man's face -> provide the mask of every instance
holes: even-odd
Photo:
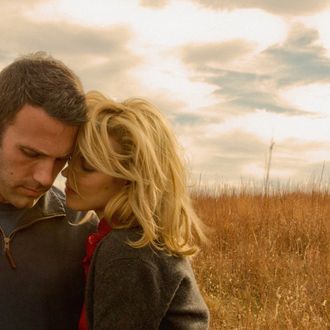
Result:
[[[0,203],[9,203],[19,208],[28,208],[33,206],[38,200],[52,185],[56,177],[65,164],[72,151],[78,128],[74,126],[67,125],[49,116],[41,107],[37,107],[26,104],[17,114],[13,122],[4,130],[0,144]]]

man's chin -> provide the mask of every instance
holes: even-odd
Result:
[[[39,196],[35,198],[27,197],[19,197],[11,199],[8,200],[8,203],[12,204],[14,207],[19,208],[31,208],[35,206],[35,205],[41,197],[42,195]]]

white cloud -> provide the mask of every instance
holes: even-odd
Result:
[[[215,136],[221,134],[230,132],[235,130],[244,132],[252,133],[259,137],[263,142],[268,143],[272,138],[277,142],[281,142],[289,138],[299,139],[302,141],[330,141],[330,122],[329,118],[320,117],[288,116],[281,114],[267,112],[263,110],[257,110],[253,113],[250,113],[246,115],[231,117],[220,123],[209,124],[207,130],[207,136]]]
[[[258,43],[264,48],[275,42],[278,42],[284,38],[287,28],[284,20],[280,18],[259,10],[250,9],[220,12],[198,7],[190,3],[172,0],[169,4],[161,10],[156,11],[152,9],[138,6],[138,1],[118,1],[96,0],[92,3],[88,0],[58,0],[50,2],[45,2],[37,6],[32,7],[26,14],[35,20],[44,22],[51,21],[68,20],[82,25],[105,26],[117,24],[127,24],[135,30],[137,39],[142,43],[144,47],[153,46],[164,48],[176,46],[189,42],[210,42],[243,38]]]
[[[145,90],[153,94],[157,89],[186,102],[186,111],[194,111],[200,107],[216,103],[216,98],[211,94],[215,89],[215,85],[205,82],[192,80],[190,71],[182,65],[171,49],[189,43],[214,42],[235,39],[243,39],[253,42],[258,50],[263,49],[273,43],[284,39],[287,28],[283,20],[260,10],[237,10],[230,12],[218,12],[204,8],[200,9],[197,5],[181,1],[171,1],[160,10],[139,6],[139,1],[116,1],[96,0],[92,3],[87,0],[56,0],[42,3],[38,6],[34,6],[25,14],[36,22],[55,22],[59,23],[65,21],[87,27],[98,27],[101,33],[111,33],[106,30],[113,26],[124,26],[132,31],[133,36],[126,47],[145,60],[129,72],[144,86]],[[111,57],[111,50],[108,56]]]
[[[309,85],[299,86],[287,89],[280,92],[282,98],[294,105],[305,111],[313,113],[320,114],[324,117],[324,116],[329,117],[330,113],[330,84],[315,83]]]
[[[297,20],[302,22],[306,25],[317,30],[319,33],[319,37],[322,44],[327,50],[328,51],[328,55],[330,58],[330,31],[329,27],[330,15],[330,9],[325,11],[318,13],[314,15],[310,15],[297,18]]]
[[[326,0],[303,0],[305,1],[297,0],[282,1],[276,0],[231,0],[227,1],[219,0],[191,0],[205,6],[215,9],[224,10],[228,9],[231,10],[235,8],[257,8],[265,10],[276,14],[289,15],[300,15],[308,13],[320,11],[325,8],[329,6],[329,2]]]

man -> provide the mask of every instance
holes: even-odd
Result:
[[[80,81],[63,63],[43,53],[37,53],[17,59],[0,72],[0,243],[4,252],[0,256],[0,330],[77,329],[83,299],[84,283],[83,272],[81,263],[84,256],[85,240],[94,227],[91,223],[79,226],[73,226],[82,215],[66,209],[62,193],[52,185],[56,177],[71,155],[79,125],[86,120],[86,113],[84,95]]]

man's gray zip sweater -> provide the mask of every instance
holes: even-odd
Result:
[[[0,330],[72,330],[77,328],[83,300],[84,284],[84,277],[81,263],[85,253],[85,242],[88,235],[95,230],[96,221],[82,225],[75,225],[82,215],[66,208],[64,204],[64,196],[57,188],[51,188],[38,202],[33,208],[25,210],[22,220],[18,224],[16,228],[9,233],[0,226],[0,246],[2,250],[0,257]],[[0,215],[2,224],[9,220],[14,211],[14,207],[0,203]]]

